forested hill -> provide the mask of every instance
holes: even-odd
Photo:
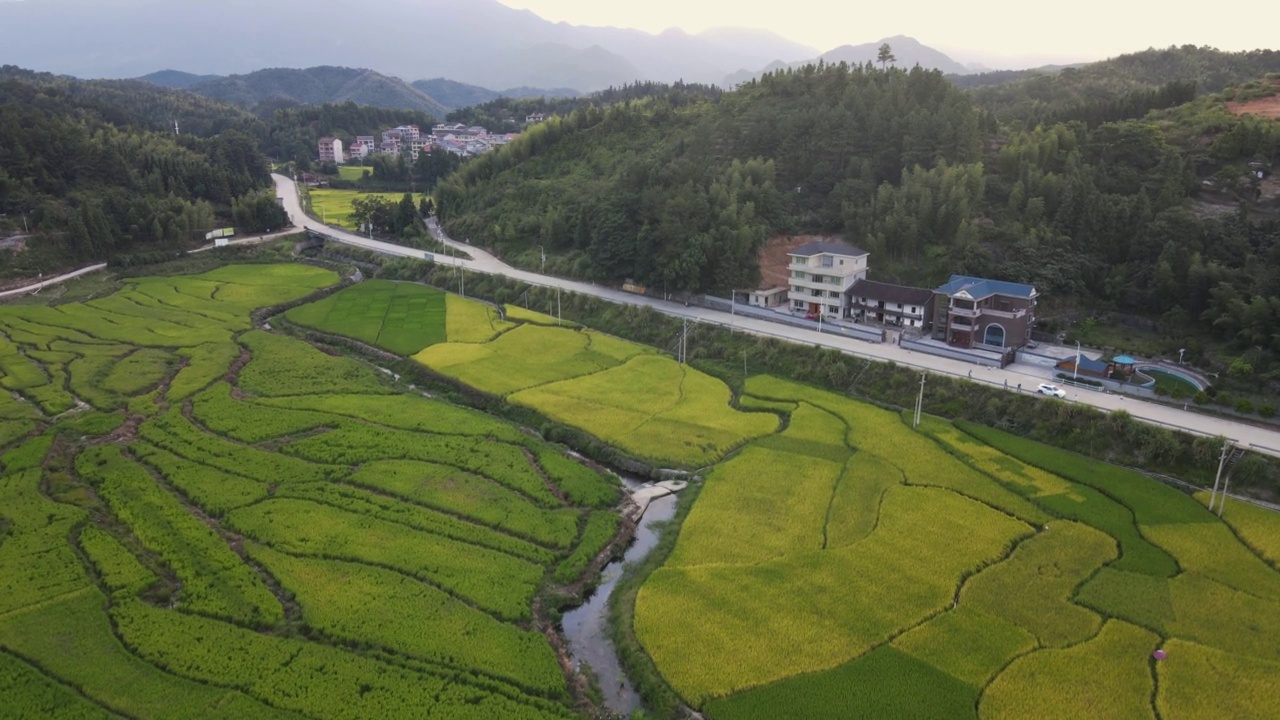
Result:
[[[248,131],[257,122],[251,114],[241,109],[195,94],[161,87],[143,80],[78,80],[64,76],[35,72],[10,65],[0,66],[0,81],[13,80],[32,87],[80,110],[90,112],[111,124],[161,132],[173,132],[174,121],[178,122],[181,133],[208,137],[226,130]]]
[[[254,133],[263,132],[259,122],[244,112],[185,92],[168,90],[139,81],[77,81],[5,67],[0,73],[0,213],[6,214],[0,236],[21,230],[24,214],[32,232],[24,250],[0,249],[0,276],[24,276],[59,268],[71,263],[105,259],[117,253],[188,246],[208,230],[234,221],[248,231],[282,224],[281,212],[269,195],[255,193],[269,184],[266,162]],[[173,135],[173,120],[178,120],[182,135]]]
[[[1172,333],[1195,330],[1280,349],[1280,231],[1258,205],[1250,221],[1236,209],[1237,200],[1254,196],[1245,172],[1253,161],[1280,166],[1280,125],[1216,110],[1199,118],[1203,132],[1193,139],[1178,131],[1185,123],[1157,117],[1088,125],[1077,121],[1028,130],[1005,125],[936,72],[836,65],[772,73],[733,92],[674,105],[661,94],[600,109],[581,109],[532,129],[514,144],[469,163],[437,189],[437,208],[451,233],[495,248],[515,263],[536,264],[539,244],[549,252],[548,269],[616,282],[626,278],[672,290],[719,290],[752,286],[756,277],[756,251],[771,233],[833,232],[870,251],[874,278],[932,285],[954,272],[1035,283],[1048,298],[1164,318]],[[1191,212],[1192,200],[1210,175],[1231,186],[1211,198],[1226,215],[1206,220]]]
[[[608,106],[634,100],[642,100],[661,95],[671,107],[679,107],[692,102],[717,98],[724,92],[718,86],[678,82],[671,84],[641,81],[608,88],[585,95],[572,92],[549,91],[543,94],[531,92],[532,88],[518,88],[503,92],[501,97],[477,105],[459,108],[447,116],[448,121],[482,126],[493,132],[515,132],[523,127],[527,116],[534,113],[569,115],[573,110]]]
[[[1023,121],[1029,128],[1038,123],[1060,119],[1064,112],[1094,106],[1113,104],[1127,96],[1139,96],[1171,85],[1190,86],[1202,94],[1214,93],[1280,70],[1280,51],[1266,50],[1227,52],[1208,47],[1186,46],[1150,49],[1080,66],[1041,71],[998,72],[979,75],[953,77],[952,81],[962,88],[971,88],[976,102],[1006,121]],[[1191,98],[1178,94],[1178,104]]]
[[[242,75],[234,75],[193,84],[189,89],[204,96],[250,108],[257,108],[260,115],[267,116],[283,104],[301,104],[316,105],[351,101],[359,104],[394,109],[417,110],[441,120],[450,109],[426,93],[397,78],[387,76],[371,70],[341,67],[321,66],[304,69],[280,68],[265,69]]]

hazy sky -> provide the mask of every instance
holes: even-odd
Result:
[[[1036,57],[1048,60],[1092,60],[1153,47],[1187,44],[1210,45],[1225,50],[1280,48],[1280,2],[1272,0],[1214,6],[1183,0],[1072,0],[1060,4],[1021,0],[882,0],[878,2],[854,2],[835,0],[565,0],[499,0],[508,6],[529,9],[545,19],[588,25],[610,25],[656,32],[675,26],[694,33],[716,25],[767,28],[790,39],[825,51],[844,44],[859,44],[894,35],[908,35],[964,60],[981,57]]]

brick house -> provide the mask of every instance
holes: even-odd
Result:
[[[982,347],[999,350],[1022,347],[1029,341],[1031,330],[1035,323],[1035,310],[1038,293],[1032,285],[957,275],[953,275],[947,283],[934,290],[933,338],[953,346],[965,348]]]

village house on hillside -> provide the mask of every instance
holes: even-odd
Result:
[[[789,251],[790,290],[788,294],[792,310],[835,318],[846,317],[850,298],[846,293],[857,281],[866,278],[868,252],[842,242],[813,242]]]
[[[346,160],[343,151],[343,146],[341,140],[334,137],[321,137],[318,144],[319,158],[321,163],[328,163],[341,164]]]
[[[958,275],[953,275],[948,282],[935,290],[935,305],[933,325],[933,338],[949,345],[962,348],[983,347],[999,350],[1023,347],[1030,339],[1030,332],[1035,323],[1035,310],[1038,293],[1032,285]]]
[[[382,130],[380,142],[376,142],[375,136],[357,136],[344,156],[341,140],[331,137],[321,138],[319,145],[320,161],[341,164],[347,161],[361,160],[375,153],[394,156],[402,155],[411,161],[416,161],[422,152],[438,149],[464,157],[479,155],[506,144],[518,137],[519,133],[499,134],[490,134],[484,127],[455,124],[435,124],[430,134],[424,134],[418,126],[410,124]]]
[[[848,291],[851,318],[861,322],[874,323],[925,330],[933,323],[935,292],[929,289],[898,285],[862,279],[856,282]]]

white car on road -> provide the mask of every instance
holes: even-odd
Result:
[[[1037,392],[1046,395],[1053,396],[1059,398],[1065,398],[1066,392],[1057,386],[1052,384],[1043,383],[1038,386]]]

